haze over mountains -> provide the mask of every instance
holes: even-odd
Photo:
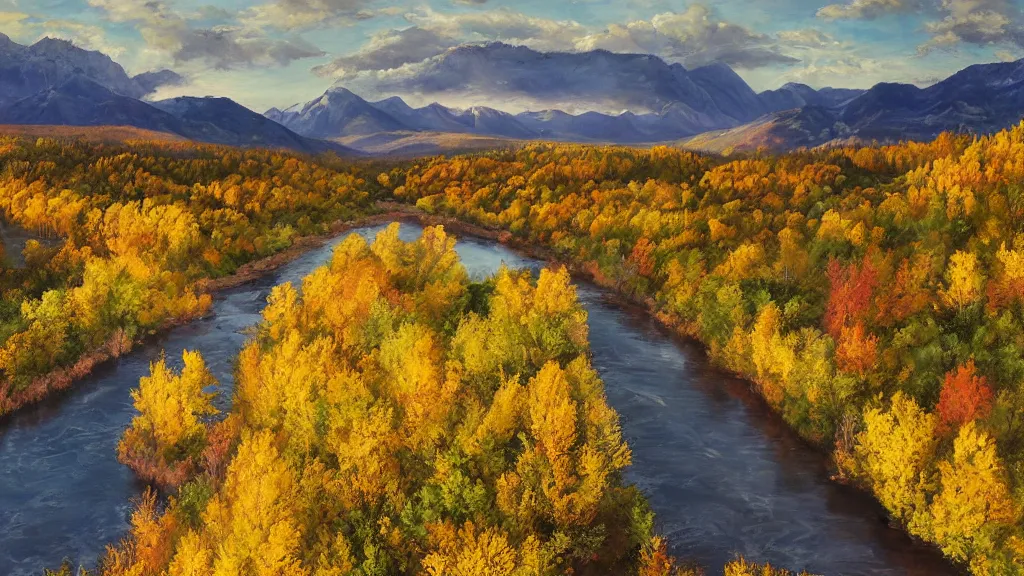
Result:
[[[25,47],[0,34],[0,124],[123,125],[166,132],[199,141],[244,146],[284,147],[307,152],[355,153],[341,143],[358,144],[373,151],[430,153],[430,135],[441,135],[458,145],[459,137],[486,147],[505,140],[539,139],[630,144],[681,142],[687,146],[717,151],[767,146],[779,149],[818,145],[855,138],[870,140],[929,139],[945,130],[991,132],[1019,122],[1024,112],[1024,61],[972,66],[924,90],[910,84],[880,84],[866,91],[787,84],[778,89],[757,93],[727,65],[717,63],[691,70],[650,55],[620,54],[600,50],[578,53],[543,53],[524,47],[497,43],[453,48],[412,74],[389,79],[395,92],[487,103],[498,99],[514,113],[483,105],[455,108],[435,103],[415,108],[398,96],[370,102],[345,87],[336,86],[310,102],[258,114],[226,98],[185,97],[155,102],[142,100],[162,86],[180,84],[184,79],[168,70],[132,76],[102,53],[83,50],[66,41],[46,39]],[[571,104],[572,113],[554,107],[539,108],[546,104]],[[402,139],[415,141],[403,151]]]

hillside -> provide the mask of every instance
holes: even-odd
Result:
[[[813,147],[850,136],[849,128],[836,119],[835,115],[826,109],[814,106],[784,111],[764,116],[754,121],[732,129],[704,133],[681,141],[677,143],[681,147],[692,150],[716,153],[726,153],[767,148],[774,151],[789,150],[805,147]]]
[[[67,138],[92,142],[182,142],[188,140],[181,136],[165,132],[151,131],[129,126],[95,126],[37,125],[0,125],[0,135],[18,137],[48,138],[63,139]]]

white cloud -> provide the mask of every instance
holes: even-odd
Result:
[[[383,75],[411,74],[416,65],[459,45],[495,41],[524,46],[541,51],[576,52],[604,49],[612,52],[653,54],[671,62],[679,62],[690,68],[714,62],[723,62],[732,66],[748,69],[780,64],[793,64],[798,60],[782,51],[788,42],[719,19],[712,10],[702,5],[693,5],[681,13],[667,12],[656,15],[651,20],[612,25],[602,30],[590,29],[575,21],[538,18],[507,9],[445,14],[426,8],[406,14],[405,19],[411,26],[404,29],[379,32],[358,50],[314,69],[316,73],[341,79],[367,72]],[[818,41],[824,41],[824,36],[818,33]]]
[[[466,42],[501,41],[547,51],[572,49],[573,44],[572,39],[586,33],[586,29],[580,24],[571,20],[554,20],[535,17],[507,9],[501,9],[472,13],[444,14],[428,9],[406,14],[405,18],[415,26],[432,31],[439,35],[457,40],[461,43]]]
[[[355,52],[336,58],[331,62],[314,68],[314,72],[322,76],[345,78],[361,72],[380,73],[399,70],[441,54],[449,49],[466,43],[500,41],[547,51],[573,49],[572,39],[586,32],[579,23],[571,21],[557,21],[533,17],[507,9],[500,9],[474,13],[444,14],[425,8],[404,15],[411,26],[398,30],[386,30],[374,34],[368,42]]]
[[[874,19],[888,14],[906,12],[910,12],[919,8],[921,4],[919,0],[854,0],[847,4],[833,4],[827,5],[818,10],[817,17],[828,20],[849,19]]]
[[[300,38],[272,38],[258,28],[242,24],[205,27],[194,26],[190,19],[172,10],[160,0],[89,0],[90,5],[105,11],[107,19],[113,22],[135,24],[150,50],[165,55],[177,63],[197,62],[216,69],[262,66],[283,66],[300,59],[322,56],[324,52]]]
[[[997,50],[994,54],[1001,62],[1013,62],[1024,58],[1024,50],[1019,49],[1017,50]]]
[[[375,34],[367,44],[355,53],[335,59],[330,63],[313,68],[315,73],[322,76],[342,77],[367,70],[387,70],[418,62],[441,53],[459,43],[455,40],[431,30],[414,26],[403,30],[387,30]]]
[[[13,11],[0,11],[0,29],[5,34],[13,38],[19,38],[23,36],[30,25],[29,21],[30,15],[25,13]]]
[[[1024,47],[1024,16],[1019,8],[1004,0],[943,0],[942,7],[946,14],[942,20],[925,23],[925,28],[933,37],[919,48],[923,54],[935,49],[948,49],[967,44],[982,46],[997,45]]]
[[[830,35],[816,29],[802,29],[798,30],[781,31],[776,36],[781,43],[787,46],[798,49],[821,49],[844,48],[847,44],[839,41]]]
[[[242,16],[242,21],[248,25],[260,28],[268,27],[289,31],[336,26],[350,22],[373,17],[375,13],[371,10],[372,0],[275,0],[252,8]]]
[[[755,68],[775,64],[793,64],[796,59],[781,52],[777,40],[767,35],[757,33],[741,26],[720,20],[708,7],[695,3],[682,13],[670,12],[659,14],[649,21],[636,21],[623,25],[611,25],[604,31],[575,39],[576,50],[606,49],[617,52],[651,53],[673,61],[678,61],[690,68],[714,62],[722,62],[738,68]]]
[[[818,17],[828,20],[849,19],[862,19],[869,20],[896,13],[917,13],[939,18],[925,22],[923,28],[932,38],[919,47],[919,52],[924,54],[936,49],[955,49],[964,44],[980,46],[1009,46],[1024,47],[1024,13],[1020,6],[1008,0],[854,0],[846,4],[830,4],[817,11]]]

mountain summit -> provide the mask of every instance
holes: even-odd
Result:
[[[131,78],[120,65],[101,52],[85,50],[65,40],[45,38],[30,46],[17,44],[4,35],[0,35],[0,106],[8,104],[62,84],[75,76],[84,76],[117,94],[131,98],[140,99],[166,83],[181,81],[181,77],[168,70],[146,74]]]
[[[29,125],[128,126],[170,133],[197,141],[229,145],[286,148],[313,153],[328,151],[355,153],[343,146],[302,136],[226,98],[181,98],[152,103],[141,100],[161,86],[182,83],[184,78],[173,72],[166,70],[129,77],[122,67],[102,53],[84,50],[64,40],[44,39],[31,46],[20,45],[0,34],[0,123]]]

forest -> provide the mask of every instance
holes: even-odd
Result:
[[[214,382],[200,355],[186,350],[180,373],[157,361],[132,395],[139,414],[121,440],[118,453],[135,471],[175,493],[161,509],[154,491],[146,494],[133,514],[131,534],[107,552],[97,572],[104,575],[197,574],[508,576],[582,574],[688,575],[697,573],[677,566],[653,528],[653,515],[637,488],[623,484],[620,471],[630,464],[630,451],[622,438],[617,414],[606,404],[602,382],[588,359],[587,315],[578,302],[566,268],[545,269],[534,279],[529,273],[505,269],[484,281],[471,282],[454,249],[455,242],[441,227],[427,228],[416,242],[402,242],[394,223],[371,244],[354,234],[336,247],[331,262],[308,275],[299,288],[286,283],[273,289],[258,330],[239,356],[231,413],[218,415],[206,390]],[[728,576],[782,576],[789,573],[737,559],[728,568]]]
[[[561,259],[607,286],[641,301],[667,325],[704,343],[715,362],[751,380],[765,400],[805,437],[832,450],[840,477],[871,490],[899,523],[978,575],[1021,573],[1024,560],[1020,507],[1024,504],[1024,356],[1024,125],[986,137],[944,134],[933,142],[802,151],[776,156],[760,153],[734,159],[709,157],[667,148],[647,150],[541,145],[468,157],[426,159],[380,176],[397,197],[428,212],[448,214],[507,232],[522,244],[548,247]]]
[[[60,137],[31,139],[8,136],[0,139],[0,210],[8,223],[34,233],[39,240],[28,240],[23,251],[24,266],[4,266],[0,273],[0,415],[40,399],[53,390],[65,388],[100,361],[127,352],[138,339],[159,328],[203,315],[211,298],[202,287],[202,281],[231,274],[244,263],[282,251],[301,236],[325,233],[333,222],[354,218],[369,209],[369,197],[360,172],[332,157],[312,160],[276,152],[209,147],[186,143],[81,141]]]
[[[151,494],[138,503],[127,539],[111,547],[98,570],[103,574],[603,574],[688,574],[669,555],[642,494],[621,480],[631,454],[588,355],[587,324],[567,275],[576,271],[640,303],[672,330],[703,343],[714,362],[744,377],[796,431],[832,454],[837,478],[871,491],[898,524],[978,575],[1020,574],[1024,563],[1024,356],[1024,129],[1024,124],[989,137],[943,134],[936,141],[716,157],[674,149],[545,144],[459,156],[356,163],[177,143],[102,144],[53,139],[3,141],[0,205],[7,220],[63,244],[25,246],[25,267],[3,269],[0,414],[55,387],[68,385],[81,358],[98,349],[121,350],[147,332],[201,315],[210,302],[201,281],[230,274],[245,262],[284,250],[299,236],[325,233],[332,223],[375,211],[374,200],[393,200],[495,230],[511,245],[542,249],[561,262],[538,276],[508,269],[487,280],[470,281],[443,229],[431,227],[418,242],[404,243],[391,228],[371,244],[352,236],[300,287],[281,285],[272,292],[259,329],[237,360],[232,409],[221,415],[211,403],[212,378],[201,356],[185,351],[181,372],[157,361],[132,396],[139,414],[117,448],[119,459],[171,497]],[[726,568],[728,576],[784,573],[738,560]]]

